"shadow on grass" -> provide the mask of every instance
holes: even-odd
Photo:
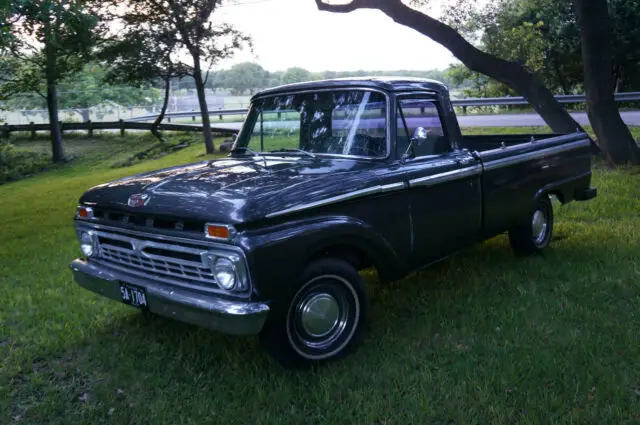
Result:
[[[534,261],[538,266],[547,267],[534,258],[519,258],[514,256],[502,236],[473,248],[465,250],[400,280],[385,284],[378,282],[374,270],[365,270],[362,275],[369,289],[371,303],[369,339],[379,339],[385,334],[415,329],[419,317],[421,324],[425,319],[437,323],[443,320],[454,320],[456,313],[440,309],[439,303],[449,304],[453,296],[462,300],[472,295],[477,296],[501,289],[513,289],[514,282],[504,280],[504,271],[517,275],[522,266],[531,269]],[[132,307],[121,306],[123,313],[105,321],[101,331],[92,333],[73,347],[69,347],[72,351],[77,348],[93,359],[108,359],[107,363],[115,366],[136,357],[151,355],[166,366],[178,359],[206,365],[205,370],[216,364],[228,366],[230,358],[237,367],[244,365],[267,367],[280,371],[281,367],[270,360],[260,347],[257,337],[227,335],[160,316],[146,315]],[[554,263],[558,261],[564,249],[555,249],[549,262]],[[368,350],[366,342],[351,358]],[[481,285],[469,285],[470,280],[487,283],[485,287]],[[100,302],[115,303],[95,295]],[[538,259],[545,259],[543,255],[537,255]],[[571,253],[576,254],[574,247]]]
[[[228,419],[234,410],[242,413],[242,421],[247,424],[259,421],[283,406],[273,405],[273,397],[299,413],[291,414],[304,420],[302,412],[315,402],[327,407],[327,392],[335,391],[347,398],[351,397],[347,391],[385,393],[384,386],[395,382],[404,385],[454,385],[472,371],[483,356],[483,350],[475,351],[475,346],[490,338],[495,325],[481,320],[491,315],[490,309],[502,304],[512,313],[521,302],[522,293],[518,288],[533,279],[541,287],[540,291],[553,291],[565,276],[561,269],[580,267],[580,262],[591,254],[595,246],[559,244],[545,255],[522,259],[513,255],[504,237],[500,236],[456,255],[399,281],[384,285],[377,282],[372,271],[364,271],[364,277],[370,289],[372,308],[365,342],[355,353],[339,362],[302,372],[284,370],[262,351],[257,337],[228,336],[161,317],[148,318],[129,307],[118,308],[114,316],[103,321],[98,332],[92,332],[62,352],[53,352],[39,358],[32,370],[22,374],[20,380],[29,380],[28,374],[41,374],[46,368],[57,391],[65,388],[70,394],[62,404],[81,403],[86,394],[91,394],[101,415],[106,414],[108,406],[121,406],[123,398],[151,417],[168,403],[187,417],[197,418],[198,406],[224,411]],[[487,365],[486,370],[473,372],[493,376],[500,373],[500,365]],[[447,371],[446,364],[464,354],[463,365]],[[177,418],[165,410],[167,417]],[[130,418],[125,412],[121,419]]]

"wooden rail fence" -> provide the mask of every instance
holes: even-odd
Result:
[[[94,130],[119,130],[121,137],[125,135],[126,130],[151,130],[152,123],[144,122],[137,122],[125,121],[121,119],[120,121],[106,122],[94,122],[90,121],[82,123],[70,122],[60,122],[62,132],[67,131],[87,131],[88,136],[92,136]],[[39,124],[31,123],[27,124],[11,125],[6,123],[0,126],[0,135],[7,139],[12,132],[30,132],[33,139],[38,131],[49,131],[49,123]],[[159,126],[159,130],[172,131],[188,131],[201,132],[203,129],[202,125],[194,124],[178,124],[164,123]],[[212,126],[212,131],[221,135],[226,135],[237,134],[237,130]]]

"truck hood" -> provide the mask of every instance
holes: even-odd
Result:
[[[264,158],[230,158],[184,165],[136,175],[90,188],[80,199],[81,204],[98,206],[102,208],[139,213],[230,223],[250,222],[264,217],[271,213],[374,185],[376,170],[380,168],[380,163],[342,158],[274,157]],[[129,196],[137,194],[146,195],[143,205],[133,207],[128,205]]]

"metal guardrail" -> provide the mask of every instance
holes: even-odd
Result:
[[[86,130],[90,136],[94,130],[120,130],[121,135],[125,135],[125,130],[150,130],[152,123],[145,122],[156,118],[158,114],[150,114],[112,122],[90,122],[78,123],[62,122],[62,131]],[[453,106],[464,108],[476,106],[523,105],[529,104],[524,97],[499,97],[495,98],[483,98],[451,99]],[[49,131],[49,124],[31,124],[10,125],[5,123],[0,129],[0,135],[6,137],[12,132],[31,132],[33,138],[37,131]],[[168,122],[160,125],[160,130],[177,131],[202,131],[202,124],[175,124]],[[554,97],[561,103],[586,103],[586,95],[559,95]],[[221,120],[226,115],[242,115],[247,113],[248,109],[242,109],[210,110],[209,115],[219,116]],[[627,92],[625,93],[615,93],[616,102],[635,101],[640,101],[640,92]],[[200,111],[181,111],[164,114],[169,122],[171,118],[192,117],[194,122]],[[238,133],[237,128],[211,126],[213,132],[223,135],[229,135]]]
[[[200,115],[200,111],[181,111],[179,112],[170,112],[165,114],[165,117],[170,118],[181,118],[196,117]],[[229,109],[225,110],[209,110],[209,115],[241,115],[247,113],[248,109]],[[158,114],[150,114],[131,118],[124,120],[130,122],[141,121],[154,120]]]
[[[488,106],[525,105],[530,103],[523,97],[517,97],[512,97],[478,98],[456,99],[451,99],[452,105],[456,107]],[[221,120],[226,115],[240,115],[248,113],[248,109],[223,109],[221,110],[209,110],[209,116],[219,116]],[[582,95],[559,95],[554,97],[561,103],[586,103],[586,97],[583,93]],[[618,102],[633,101],[640,101],[640,92],[627,92],[625,93],[615,93],[615,100]],[[172,118],[182,118],[191,117],[194,121],[199,115],[200,111],[181,111],[166,113],[165,115],[169,120]],[[134,117],[126,120],[130,122],[145,121],[155,119],[157,114]]]
[[[61,122],[61,131],[87,131],[90,137],[94,130],[120,130],[120,134],[124,136],[126,130],[151,130],[152,123],[146,122],[132,122],[121,120],[110,122],[92,122],[90,121],[82,123],[70,122]],[[0,136],[7,138],[13,132],[30,132],[33,138],[38,131],[50,131],[49,123],[39,124],[32,123],[28,124],[11,125],[6,123],[0,127]],[[159,130],[174,131],[187,131],[202,132],[202,124],[178,124],[164,123],[159,126]],[[224,135],[229,135],[237,133],[237,130],[228,128],[212,126],[212,132]]]
[[[525,105],[529,103],[524,97],[499,97],[495,98],[482,98],[452,99],[451,101],[454,106],[489,106],[512,105]],[[556,100],[561,103],[586,103],[586,97],[583,93],[582,95],[559,95],[555,96]],[[615,99],[617,102],[632,101],[640,101],[640,92],[627,92],[625,93],[615,93]]]

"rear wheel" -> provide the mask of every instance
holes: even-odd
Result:
[[[278,362],[287,367],[304,366],[339,359],[351,352],[362,339],[364,326],[368,310],[368,301],[363,282],[355,268],[345,261],[337,258],[324,258],[312,262],[301,275],[300,286],[288,304],[286,315],[279,321],[268,326],[261,334],[261,340],[265,348]]]
[[[548,196],[543,196],[537,200],[526,222],[514,228],[509,231],[509,238],[512,248],[517,255],[529,255],[541,251],[549,245],[551,240],[553,229],[553,210],[551,201]]]

